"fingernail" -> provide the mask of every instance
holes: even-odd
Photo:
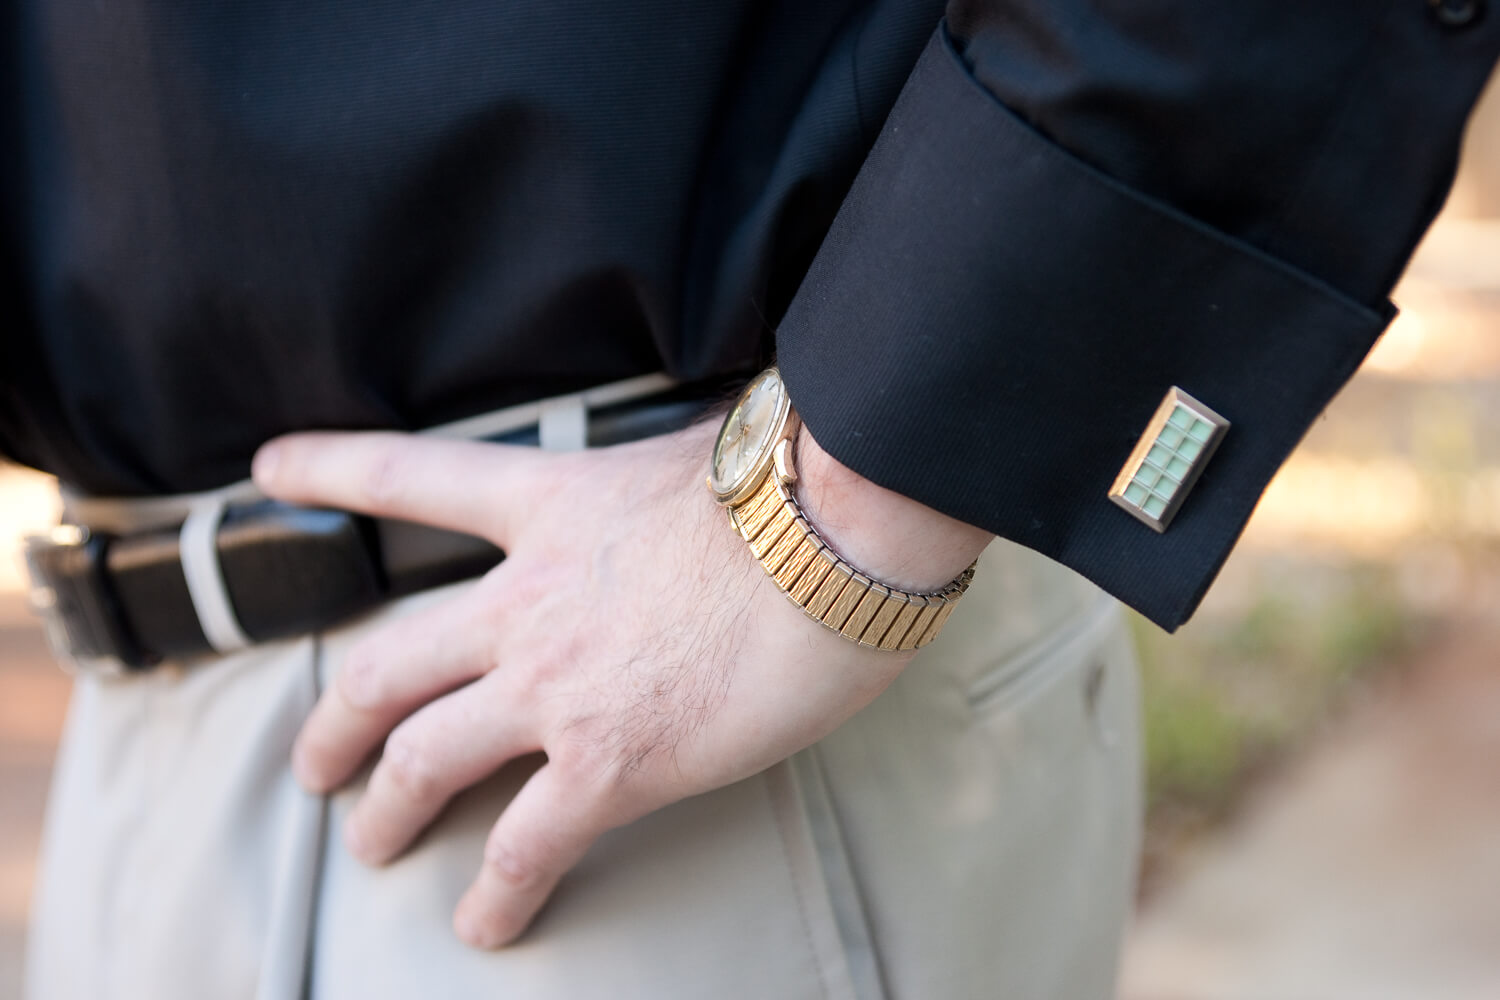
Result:
[[[252,478],[259,485],[263,487],[269,484],[272,480],[280,460],[282,449],[281,445],[275,441],[264,445],[258,450],[252,461]]]
[[[467,946],[481,949],[487,947],[483,937],[481,929],[476,921],[461,908],[454,916],[453,926],[456,934]]]
[[[454,913],[453,926],[456,935],[466,944],[474,948],[484,950],[495,950],[509,943],[494,926],[488,926],[482,915],[482,905],[470,902],[471,895],[467,892],[459,903]]]

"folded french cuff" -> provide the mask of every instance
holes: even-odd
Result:
[[[795,405],[821,446],[868,479],[1059,560],[1168,630],[1190,617],[1222,565],[1270,478],[1377,339],[1392,314],[1363,306],[1294,268],[1132,190],[1077,159],[1023,122],[976,82],[941,26],[915,68],[777,333],[778,359]],[[1218,412],[1232,425],[1166,531],[1159,534],[1110,501],[1107,494],[1167,392],[1175,385]]]

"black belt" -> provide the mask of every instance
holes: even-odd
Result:
[[[396,597],[484,574],[504,557],[502,552],[483,539],[412,523],[262,500],[226,506],[216,537],[220,572],[240,628],[253,642],[280,639],[326,629]],[[120,536],[66,528],[47,538],[29,540],[27,550],[34,602],[47,620],[54,643],[73,662],[131,671],[146,670],[166,659],[180,659],[212,652],[191,597],[181,559],[178,526]],[[686,386],[588,412],[587,443],[591,448],[637,440],[681,429],[714,403],[729,397],[723,384]],[[537,446],[539,429],[534,426],[488,439],[500,443]]]

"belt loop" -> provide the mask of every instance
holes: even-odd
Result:
[[[539,446],[545,451],[577,451],[587,448],[587,410],[583,396],[574,394],[545,401],[540,408],[538,423]]]
[[[193,505],[182,525],[180,536],[180,558],[190,597],[204,636],[216,652],[225,654],[249,647],[253,643],[243,630],[234,611],[219,561],[217,534],[227,504],[223,498],[215,497]]]

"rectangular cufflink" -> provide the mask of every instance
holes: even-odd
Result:
[[[1169,390],[1109,491],[1110,500],[1159,533],[1165,531],[1230,427],[1229,421],[1175,385]]]

